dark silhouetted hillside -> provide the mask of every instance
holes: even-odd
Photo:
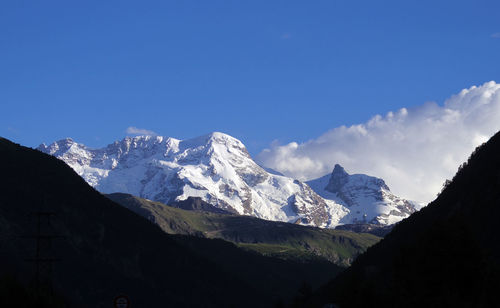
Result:
[[[296,290],[305,283],[313,285],[324,282],[339,271],[338,267],[328,262],[291,262],[267,257],[244,251],[225,241],[183,236],[171,236],[147,220],[106,198],[86,184],[72,169],[58,159],[0,138],[0,283],[0,294],[7,294],[12,287],[17,290],[9,300],[16,300],[15,294],[19,294],[19,303],[28,301],[31,297],[22,294],[32,294],[32,283],[34,276],[34,265],[24,260],[34,256],[35,241],[21,236],[36,234],[36,218],[33,213],[38,211],[55,212],[55,216],[51,218],[51,228],[46,223],[42,229],[46,232],[65,237],[53,240],[49,256],[62,259],[54,264],[52,282],[55,294],[73,307],[110,307],[115,296],[119,294],[129,295],[133,307],[177,307],[192,306],[211,307],[268,306],[281,299],[291,298]]]
[[[385,238],[358,258],[352,266],[310,299],[307,305],[320,307],[327,303],[335,303],[342,307],[498,307],[500,302],[499,292],[500,270],[500,231],[499,227],[500,209],[500,134],[496,134],[485,144],[476,150],[466,164],[462,166],[453,179],[434,202],[397,225]]]

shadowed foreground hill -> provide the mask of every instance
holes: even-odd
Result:
[[[15,281],[1,284],[0,295],[11,294],[0,299],[0,305],[21,307],[25,298],[14,294],[26,294],[35,273],[33,264],[24,260],[35,255],[35,241],[22,237],[36,232],[36,217],[29,214],[39,211],[48,211],[56,214],[51,220],[51,228],[42,220],[42,231],[65,237],[53,240],[52,249],[44,249],[48,257],[61,258],[54,266],[52,279],[55,293],[72,307],[110,307],[115,296],[119,294],[129,295],[133,307],[234,306],[268,306],[275,300],[291,295],[305,282],[312,285],[323,282],[338,272],[339,268],[328,262],[299,263],[264,257],[254,253],[246,252],[225,241],[195,238],[187,236],[170,236],[147,220],[104,197],[85,183],[74,171],[61,161],[53,157],[0,138],[0,281]],[[16,286],[18,282],[28,288],[12,294],[7,289]]]
[[[498,307],[500,301],[498,284],[500,280],[500,231],[499,227],[500,211],[500,134],[498,133],[474,152],[466,165],[462,166],[452,181],[434,202],[397,225],[389,235],[358,258],[351,267],[329,284],[325,286],[308,302],[308,306],[320,307],[327,303],[335,303],[341,307]]]
[[[340,230],[324,229],[274,221],[270,221],[247,216],[213,213],[205,211],[188,211],[168,206],[164,204],[122,193],[113,193],[105,196],[157,224],[166,232],[172,234],[186,234],[209,238],[218,238],[235,243],[240,247],[267,255],[284,259],[301,261],[322,258],[343,266],[349,265],[361,253],[381,239],[374,235]]]

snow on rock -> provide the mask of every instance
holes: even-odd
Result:
[[[349,224],[364,223],[388,225],[393,224],[407,217],[421,207],[418,203],[401,198],[393,194],[382,179],[362,174],[349,175],[338,163],[334,168],[332,174],[313,180],[306,183],[326,200],[332,201],[338,204],[344,205],[348,212],[340,218],[337,224]]]
[[[47,146],[42,144],[38,149],[43,152],[56,156],[68,164],[93,187],[104,193],[123,192],[166,203],[183,200],[189,197],[198,197],[219,208],[245,215],[250,215],[265,219],[298,223],[323,227],[331,227],[330,222],[339,220],[330,218],[331,213],[325,201],[305,184],[290,178],[268,172],[253,161],[245,147],[240,141],[228,135],[218,132],[188,140],[180,140],[158,136],[148,136],[128,137],[100,149],[90,149],[69,139],[62,140]]]
[[[334,227],[340,224],[365,223],[392,224],[406,217],[415,210],[413,204],[392,194],[383,180],[365,175],[348,175],[341,166],[336,165],[332,174],[306,183],[295,180],[265,169],[254,162],[242,142],[226,134],[216,132],[188,140],[181,140],[159,136],[146,136],[128,137],[100,149],[91,149],[68,138],[48,145],[39,145],[38,150],[55,156],[67,163],[92,186],[103,193],[123,192],[167,204],[172,202],[185,200],[189,197],[197,197],[219,208],[244,215],[250,215],[269,220],[282,221],[322,227]]]

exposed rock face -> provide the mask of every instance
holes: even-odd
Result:
[[[292,195],[289,199],[289,203],[296,212],[302,215],[301,221],[306,224],[322,225],[329,220],[329,216],[327,210],[328,206],[324,200],[317,194],[307,185],[297,180],[293,182],[300,186],[302,194],[296,194]],[[316,204],[320,206],[311,207],[310,204]]]
[[[338,164],[337,163],[334,167],[327,186],[326,185],[325,190],[335,193],[339,193],[342,188],[349,180],[349,175],[345,170],[343,167]]]
[[[68,138],[48,145],[41,145],[38,150],[53,155],[63,160],[96,189],[104,193],[123,192],[168,204],[196,197],[226,211],[272,220],[292,222],[300,220],[302,224],[324,227],[330,227],[329,222],[339,220],[330,218],[330,212],[325,201],[305,184],[287,177],[269,173],[253,161],[245,147],[240,141],[228,135],[220,133],[214,133],[185,141],[158,136],[128,137],[100,149],[91,149]]]
[[[338,163],[334,168],[331,174],[318,179],[307,182],[313,189],[325,199],[334,201],[347,207],[349,213],[341,218],[339,223],[354,224],[358,223],[367,224],[365,223],[387,225],[393,224],[407,217],[417,210],[418,204],[399,197],[393,194],[382,179],[361,174],[349,175]]]
[[[220,133],[214,133],[200,137],[186,140],[155,136],[128,137],[100,149],[91,149],[68,138],[48,145],[41,145],[38,150],[58,157],[69,165],[92,186],[103,193],[121,192],[152,200],[170,204],[185,200],[190,197],[198,198],[220,209],[233,213],[253,216],[269,220],[291,222],[321,227],[334,227],[340,224],[372,223],[385,225],[397,222],[415,212],[414,203],[398,197],[391,193],[385,182],[381,179],[360,174],[350,175],[339,165],[335,165],[332,174],[310,182],[306,184],[265,169],[254,162],[243,144],[238,140],[228,135]]]

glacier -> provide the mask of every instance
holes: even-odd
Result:
[[[66,163],[90,185],[102,193],[122,192],[167,204],[173,202],[185,200],[189,197],[197,197],[219,208],[241,215],[249,215],[268,220],[281,221],[326,228],[332,228],[340,224],[363,223],[373,223],[385,225],[397,222],[414,212],[416,204],[393,195],[382,180],[364,175],[349,175],[337,164],[332,174],[306,183],[287,177],[260,166],[251,157],[243,143],[237,139],[224,133],[215,132],[200,137],[184,140],[160,136],[144,136],[128,137],[99,149],[92,149],[69,138],[58,141],[48,145],[42,144],[36,149],[61,159]]]

